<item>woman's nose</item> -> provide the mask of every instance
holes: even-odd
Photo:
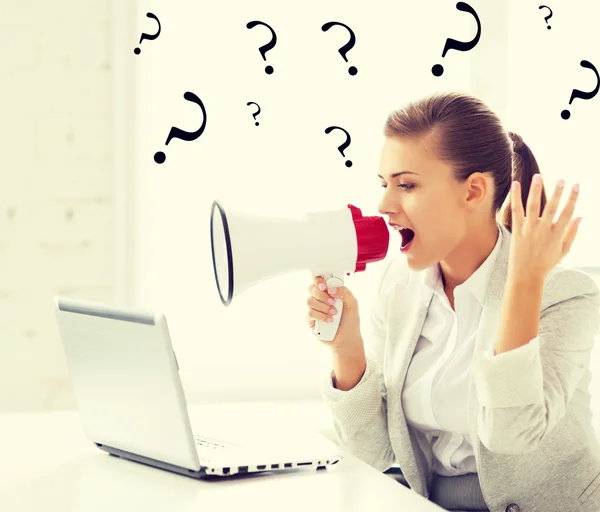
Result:
[[[383,191],[383,196],[380,201],[377,209],[381,215],[395,215],[400,208],[400,204],[399,197],[394,197],[394,191],[391,186],[388,185]]]
[[[385,199],[381,200],[378,206],[378,210],[381,215],[387,215],[391,214],[395,210],[397,210],[397,205],[395,205],[390,201]]]

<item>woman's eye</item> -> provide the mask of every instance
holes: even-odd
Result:
[[[397,186],[403,188],[406,190],[410,190],[414,188],[415,186],[411,184],[400,184]],[[381,189],[382,188],[386,189],[387,187],[388,186],[381,185]]]

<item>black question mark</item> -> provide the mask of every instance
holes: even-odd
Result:
[[[185,100],[195,103],[199,105],[203,114],[203,120],[202,124],[198,130],[194,132],[187,132],[176,127],[171,127],[168,137],[165,144],[168,145],[173,138],[176,138],[187,141],[192,141],[198,138],[203,132],[206,126],[207,116],[205,108],[200,98],[190,91],[188,91],[183,94]],[[159,164],[163,164],[166,159],[166,155],[162,152],[158,152],[154,154],[154,161]]]
[[[274,48],[277,41],[277,37],[275,31],[267,24],[263,22],[259,21],[252,21],[247,23],[246,28],[251,29],[258,25],[262,25],[267,27],[271,31],[272,37],[270,41],[266,44],[260,47],[259,50],[264,61],[267,61],[265,56],[266,52]],[[268,65],[265,69],[265,72],[270,75],[274,70],[272,66]]]
[[[248,106],[252,104],[256,105],[258,107],[258,111],[254,113],[253,112],[253,117],[256,122],[255,122],[256,127],[257,126],[259,125],[258,121],[256,121],[256,117],[261,111],[260,107],[257,103],[253,102],[248,102],[247,104]]]
[[[455,5],[457,9],[464,12],[468,12],[474,16],[477,23],[477,33],[474,39],[469,42],[463,42],[448,38],[446,41],[442,55],[442,59],[450,49],[455,49],[459,51],[468,51],[475,47],[479,41],[481,34],[481,23],[475,10],[471,6],[464,2],[459,2]],[[438,77],[442,75],[444,71],[443,66],[439,64],[437,64],[432,67],[432,72],[434,76]]]
[[[540,8],[538,9],[546,8],[550,10],[550,14],[544,18],[546,23],[547,25],[548,23],[548,21],[547,20],[552,17],[553,13],[551,8],[547,6],[543,5],[542,5],[538,7]],[[552,28],[548,24],[547,29],[549,30]]]
[[[338,149],[342,155],[343,156],[345,157],[344,153],[344,149],[345,149],[349,146],[351,142],[351,138],[349,133],[344,129],[342,127],[336,126],[331,126],[325,129],[325,134],[328,134],[335,129],[338,129],[343,131],[346,135],[346,140],[343,144],[338,147]],[[347,159],[345,163],[346,167],[350,167],[352,166],[352,162],[348,160]]]
[[[351,28],[344,24],[340,22],[333,21],[324,24],[321,28],[323,32],[325,32],[335,25],[340,25],[347,29],[350,33],[350,41],[338,50],[345,62],[349,62],[346,56],[347,52],[354,47],[356,40],[355,35]],[[357,67],[352,66],[348,69],[349,75],[353,76],[357,74]]]
[[[139,43],[141,44],[141,43],[144,39],[153,40],[157,38],[160,34],[161,30],[161,26],[160,22],[156,16],[153,13],[149,12],[146,15],[147,17],[155,19],[158,23],[158,31],[155,35],[150,34],[142,33]],[[139,47],[134,48],[134,54],[139,55],[141,51]]]
[[[586,60],[582,60],[580,63],[581,66],[593,70],[596,76],[597,82],[596,86],[594,90],[588,93],[577,89],[573,89],[570,100],[569,101],[570,105],[575,98],[580,98],[584,100],[592,99],[596,95],[600,89],[600,76],[597,70],[592,63]],[[570,114],[569,110],[564,109],[561,113],[561,117],[566,120],[570,118]]]

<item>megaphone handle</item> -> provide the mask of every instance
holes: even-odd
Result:
[[[318,320],[315,321],[314,334],[320,339],[324,341],[331,341],[335,338],[341,318],[343,307],[343,303],[342,299],[335,298],[335,307],[338,312],[336,315],[332,315],[334,322],[329,322]],[[340,276],[335,276],[332,274],[323,274],[328,288],[335,287],[344,286],[343,274]]]

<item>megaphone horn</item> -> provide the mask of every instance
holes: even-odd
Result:
[[[228,209],[228,213],[216,199],[212,205],[210,219],[210,231],[213,268],[218,292],[223,305],[228,306],[234,297],[258,283],[279,275],[305,269],[310,270],[312,276],[324,276],[330,286],[343,286],[344,275],[365,270],[367,263],[385,259],[389,244],[389,232],[383,218],[378,216],[363,217],[359,208],[349,204],[347,208],[329,211],[308,213],[297,219],[259,216],[239,212]],[[316,321],[315,332],[320,339],[330,341],[334,339],[341,317],[342,308],[341,299],[336,299],[336,314],[332,323]]]

